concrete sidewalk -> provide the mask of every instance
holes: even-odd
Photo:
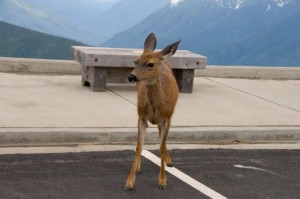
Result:
[[[0,73],[0,145],[4,146],[27,145],[59,145],[84,143],[95,144],[128,144],[135,143],[136,137],[137,113],[135,84],[114,84],[108,85],[107,91],[102,93],[91,92],[88,87],[81,87],[81,76],[35,75],[23,75]],[[194,84],[194,92],[190,94],[180,94],[179,101],[173,118],[171,132],[169,136],[169,143],[224,143],[247,142],[293,142],[300,141],[300,80],[294,80],[283,81],[265,80],[229,79],[196,77]],[[151,125],[146,136],[146,142],[155,143],[159,142],[156,128]]]

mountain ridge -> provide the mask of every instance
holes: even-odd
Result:
[[[300,42],[300,20],[300,0],[183,0],[179,1],[159,0],[119,0],[105,1],[110,3],[100,5],[98,0],[89,0],[90,4],[86,5],[86,0],[67,0],[57,4],[58,0],[49,1],[31,0],[0,0],[0,19],[6,22],[11,20],[18,21],[22,27],[39,30],[37,32],[49,32],[46,34],[60,35],[65,38],[77,38],[80,34],[80,40],[89,45],[108,47],[143,48],[144,40],[150,32],[155,32],[158,39],[158,48],[162,48],[174,41],[184,39],[179,48],[202,54],[208,57],[208,64],[217,65],[245,65],[286,66],[300,66]],[[6,41],[15,40],[6,35]],[[34,42],[33,38],[29,39]]]
[[[273,26],[284,26],[286,20],[291,19],[299,14],[300,7],[297,1],[289,1],[283,5],[283,1],[267,0],[260,3],[256,0],[251,3],[248,1],[233,0],[229,2],[241,2],[238,9],[232,6],[224,6],[220,5],[221,0],[190,0],[181,2],[175,7],[166,6],[153,14],[132,28],[117,34],[102,44],[102,46],[111,47],[124,47],[141,48],[145,37],[151,32],[156,32],[159,42],[158,47],[161,48],[171,42],[183,37],[183,41],[180,48],[190,50],[204,55],[208,57],[208,63],[216,65],[261,65],[256,58],[252,56],[246,57],[247,52],[253,52],[263,46],[269,46],[271,49],[270,42],[266,43],[258,37],[269,38],[275,37],[285,39],[278,34],[273,35],[269,30],[279,31],[287,37],[291,34],[294,36],[294,41],[290,41],[291,51],[298,52],[299,47],[292,42],[300,41],[300,33],[297,28],[291,29],[276,27]],[[285,54],[284,58],[291,66],[300,65],[299,59]],[[278,65],[279,63],[276,57],[265,56],[268,61],[260,62],[266,65]],[[269,50],[265,52],[259,52],[269,54]],[[255,44],[247,44],[247,41]],[[292,64],[290,58],[294,60]],[[239,57],[245,57],[240,60]],[[242,3],[247,2],[247,5]]]
[[[0,0],[0,19],[8,23],[52,35],[68,38],[92,45],[98,45],[109,38],[116,33],[132,26],[148,16],[152,12],[166,4],[170,0],[111,0],[107,1],[91,0],[66,0],[62,1],[56,0],[49,1],[31,0]]]
[[[7,23],[0,20],[0,33],[1,37],[0,42],[0,57],[13,57],[30,58],[53,59],[71,59],[71,55],[70,52],[71,46],[78,45],[85,45],[81,43],[76,41],[42,33]]]

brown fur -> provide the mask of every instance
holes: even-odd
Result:
[[[159,135],[161,139],[160,149],[161,163],[161,167],[159,177],[159,185],[160,189],[164,189],[166,185],[165,162],[168,166],[172,166],[172,162],[166,147],[166,141],[169,130],[172,115],[177,102],[178,94],[178,87],[172,72],[172,67],[164,58],[167,56],[171,56],[175,53],[180,41],[179,41],[168,46],[160,52],[153,52],[156,46],[156,37],[152,32],[147,38],[144,45],[144,53],[135,60],[135,68],[129,77],[129,81],[135,80],[137,81],[138,95],[138,138],[135,155],[129,176],[126,183],[125,188],[127,190],[132,190],[135,182],[135,173],[139,173],[141,168],[141,153],[146,129],[148,126],[147,121],[157,125],[159,130]]]

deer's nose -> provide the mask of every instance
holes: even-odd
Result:
[[[138,80],[136,76],[132,74],[131,73],[128,77],[128,81],[131,82],[138,82]]]

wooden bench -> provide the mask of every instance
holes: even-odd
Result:
[[[73,58],[82,65],[82,86],[90,86],[91,90],[95,92],[101,92],[105,91],[106,83],[123,83],[128,82],[127,78],[134,68],[133,61],[144,51],[141,49],[131,49],[109,48],[90,47],[76,46],[72,46],[72,52]],[[192,93],[194,77],[194,69],[206,69],[207,57],[184,50],[177,50],[177,52],[167,60],[173,65],[173,71],[179,87],[180,92],[185,93]]]

